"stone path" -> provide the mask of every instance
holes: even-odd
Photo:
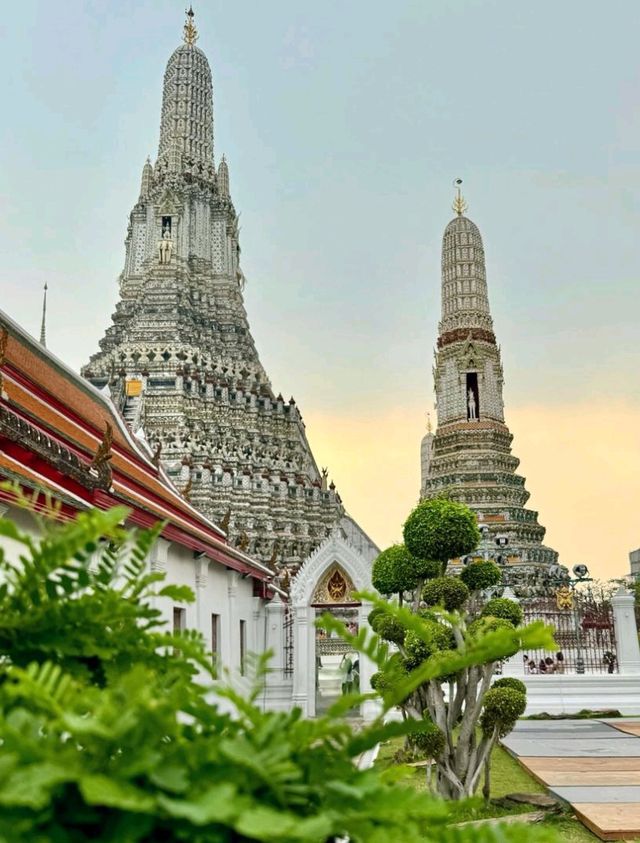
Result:
[[[602,840],[632,840],[640,838],[640,719],[606,721],[588,720],[520,721],[512,733],[503,740],[503,744],[533,776],[547,786],[551,792],[570,805],[582,822]]]

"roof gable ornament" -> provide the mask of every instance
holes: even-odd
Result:
[[[462,195],[460,186],[462,183],[462,179],[456,178],[453,183],[456,190],[456,196],[453,203],[452,208],[458,216],[462,216],[468,208],[468,204]]]
[[[95,472],[99,480],[103,484],[103,488],[109,489],[111,485],[112,473],[110,462],[113,456],[111,450],[113,442],[113,429],[110,423],[106,421],[104,435],[96,451],[92,461],[89,467],[91,472]]]

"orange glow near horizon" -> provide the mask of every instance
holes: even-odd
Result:
[[[600,408],[585,403],[550,406],[537,405],[512,407],[506,419],[514,438],[513,452],[521,461],[519,472],[526,477],[526,488],[532,494],[527,506],[539,512],[539,520],[547,529],[545,543],[559,552],[561,563],[570,567],[579,562],[587,564],[593,577],[604,580],[629,574],[629,551],[640,546],[638,511],[640,504],[640,474],[637,456],[640,407],[623,403]],[[307,414],[305,419],[312,448],[320,464],[328,466],[348,511],[381,548],[401,539],[403,522],[418,498],[420,479],[420,443],[425,431],[423,406],[397,408],[365,416]]]

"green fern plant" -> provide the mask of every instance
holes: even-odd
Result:
[[[427,798],[375,768],[361,771],[354,761],[379,741],[421,729],[414,721],[385,723],[383,717],[355,733],[344,718],[344,701],[336,705],[324,717],[306,721],[299,712],[265,712],[259,709],[260,684],[246,698],[230,685],[205,681],[210,661],[198,633],[167,634],[151,601],[160,594],[183,600],[191,595],[148,572],[146,560],[158,530],[126,532],[121,525],[127,512],[118,510],[109,513],[85,512],[69,525],[43,525],[40,539],[29,537],[7,522],[0,522],[0,537],[10,537],[21,549],[15,561],[0,553],[0,734],[0,843],[153,843],[252,843],[331,843],[347,836],[352,843],[469,841],[469,833],[448,828],[446,804]],[[363,630],[353,640],[380,664],[388,658],[388,645]],[[517,829],[486,830],[485,841],[538,840],[535,830]],[[479,645],[481,654],[494,653],[505,641]],[[266,656],[255,660],[258,681],[266,666]],[[461,663],[444,659],[438,670],[451,670]]]

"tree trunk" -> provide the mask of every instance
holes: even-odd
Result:
[[[491,758],[489,757],[485,766],[484,774],[483,795],[484,799],[488,802],[490,799],[490,787],[491,765]]]

